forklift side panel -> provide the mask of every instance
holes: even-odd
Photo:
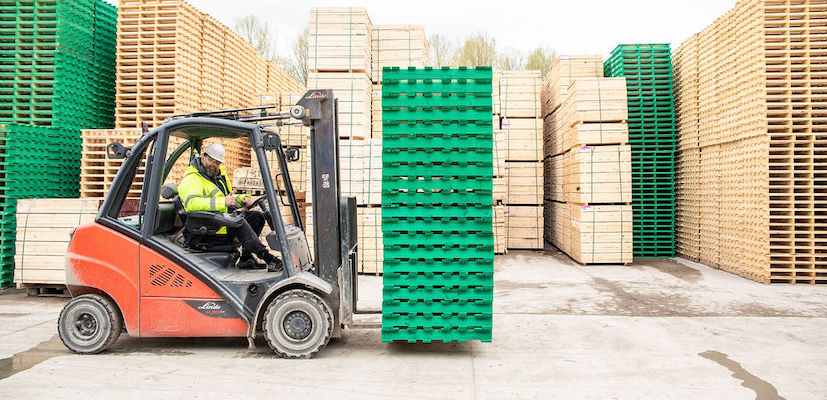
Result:
[[[138,293],[139,287],[138,264],[139,246],[137,241],[113,230],[94,223],[79,226],[71,237],[66,256],[66,280],[69,287],[85,287],[97,289],[107,294],[116,302],[123,316],[126,329],[130,335],[137,335],[139,331],[139,308]]]
[[[249,326],[240,317],[229,303],[223,300],[201,299],[185,299],[141,297],[141,337],[167,337],[171,336],[184,337],[245,337]]]
[[[140,247],[140,299],[141,337],[162,336],[209,337],[246,336],[248,325],[227,301],[201,281],[174,262],[145,246]]]
[[[158,297],[212,299],[221,299],[222,297],[197,278],[192,275],[179,265],[145,246],[140,246],[140,292],[142,297]]]

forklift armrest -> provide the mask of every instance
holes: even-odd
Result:
[[[190,232],[197,235],[207,235],[216,234],[221,228],[225,226],[229,228],[238,228],[242,226],[244,221],[243,214],[238,213],[230,214],[220,213],[205,211],[191,211],[187,213],[187,220],[185,229]]]

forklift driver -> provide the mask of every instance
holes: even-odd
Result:
[[[185,211],[192,211],[231,212],[241,204],[245,207],[253,203],[253,199],[248,195],[244,194],[233,196],[232,187],[228,178],[226,169],[222,164],[225,160],[225,148],[219,143],[213,143],[206,148],[202,156],[194,159],[188,167],[184,177],[178,187],[178,193],[183,202]],[[216,245],[232,243],[234,238],[238,239],[242,247],[242,253],[237,265],[240,269],[265,268],[253,258],[253,253],[266,264],[267,270],[271,272],[282,271],[282,261],[271,254],[268,250],[259,240],[265,221],[264,215],[258,211],[247,210],[243,212],[245,221],[241,227],[234,229],[229,229],[224,225],[214,237],[208,239]]]

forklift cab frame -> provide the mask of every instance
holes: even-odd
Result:
[[[110,155],[124,160],[94,222],[75,229],[67,254],[67,286],[74,299],[65,307],[58,325],[61,338],[72,351],[95,354],[115,342],[101,328],[88,335],[75,327],[85,325],[82,315],[99,315],[96,324],[103,324],[108,312],[112,331],[119,330],[118,321],[133,336],[246,336],[252,348],[257,335],[262,332],[273,350],[284,357],[308,357],[325,346],[307,350],[301,347],[302,334],[321,322],[313,319],[316,310],[320,319],[330,318],[328,337],[338,337],[345,325],[351,324],[356,293],[355,280],[356,237],[355,220],[355,199],[340,197],[339,181],[337,112],[331,90],[311,90],[288,112],[268,113],[265,107],[192,114],[166,122],[145,135],[130,149],[114,143],[107,150]],[[236,270],[230,254],[218,252],[191,252],[174,243],[158,230],[163,207],[169,208],[169,203],[161,203],[161,187],[176,160],[191,148],[190,158],[194,158],[205,138],[248,138],[254,151],[262,178],[271,175],[265,151],[276,151],[284,187],[296,225],[285,225],[279,210],[278,193],[272,179],[262,179],[273,230],[265,238],[270,249],[282,252],[283,273]],[[311,128],[311,171],[314,183],[313,198],[315,249],[311,257],[287,165],[288,160],[278,134],[264,130],[257,122],[292,118]],[[147,163],[137,214],[131,225],[119,216],[143,160]],[[114,255],[114,248],[92,250],[88,244],[95,241],[121,243],[130,248],[125,254]],[[301,309],[291,314],[271,310],[280,302],[295,302],[298,307],[309,307],[305,316]],[[268,323],[271,313],[283,319],[284,331],[275,333]],[[166,159],[168,146],[173,135],[187,140]],[[258,115],[241,115],[244,110],[260,110]]]

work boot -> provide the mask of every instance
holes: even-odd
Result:
[[[253,257],[251,252],[247,250],[243,250],[240,258],[236,266],[241,269],[261,269],[265,268],[265,265],[258,263]]]
[[[267,272],[281,272],[283,269],[282,261],[273,255],[268,252],[264,252],[258,257],[267,264]]]

